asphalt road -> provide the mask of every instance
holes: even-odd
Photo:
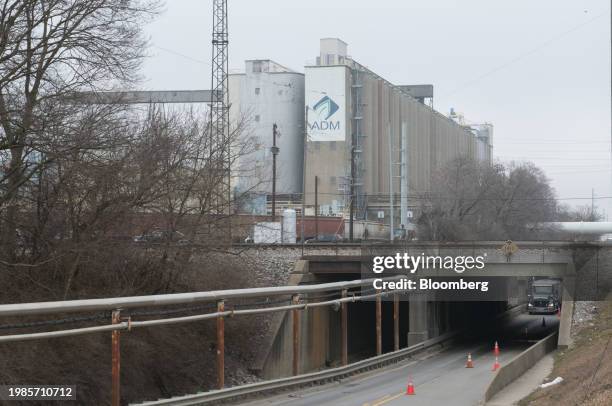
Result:
[[[468,341],[441,352],[406,361],[393,367],[343,380],[342,382],[299,391],[249,403],[252,406],[289,405],[293,406],[312,405],[359,406],[404,405],[451,405],[455,406],[479,404],[489,383],[495,374],[492,370],[495,358],[492,350],[493,341],[474,338]],[[545,336],[558,326],[557,316],[540,316],[523,314],[507,321],[499,332],[501,351],[499,361],[502,365],[532,344],[528,340],[538,339]],[[406,396],[406,389],[409,378],[413,379],[416,395]],[[468,351],[472,354],[474,369],[465,368]],[[546,319],[546,326],[542,326],[542,317]]]

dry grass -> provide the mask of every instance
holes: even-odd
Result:
[[[559,352],[556,356],[554,368],[550,378],[563,377],[564,381],[560,384],[544,389],[539,389],[520,402],[521,405],[538,406],[549,406],[564,405],[607,406],[612,405],[612,296],[606,301],[598,302],[598,313],[591,324],[582,329],[571,349]]]
[[[192,393],[213,388],[216,380],[216,331],[214,321],[201,322],[135,330],[121,335],[122,364],[121,368],[122,404]],[[107,296],[139,295],[249,287],[256,284],[248,273],[252,271],[251,265],[237,257],[201,254],[192,261],[180,264],[180,270],[171,259],[160,262],[149,255],[143,263],[134,258],[107,258],[106,263],[100,258],[100,266],[92,266],[93,262],[81,268],[74,279],[70,299]],[[78,401],[69,404],[86,405],[110,405],[111,352],[110,333],[18,343],[0,344],[0,384],[76,384]],[[256,354],[266,323],[261,317],[237,318],[228,319],[226,326],[226,384],[231,385],[255,379],[248,369]],[[0,293],[3,303],[49,300],[56,300],[63,293],[65,278],[53,278],[53,273],[42,269],[28,276],[44,283],[44,289],[28,283],[29,278],[20,278],[4,273],[0,281],[9,288]],[[44,327],[44,331],[90,325],[94,322]],[[26,330],[2,330],[0,334],[17,334]],[[29,320],[0,320],[0,325]],[[45,403],[29,401],[22,404],[30,406]],[[110,320],[103,319],[98,322],[107,325]],[[116,267],[118,261],[125,265]]]

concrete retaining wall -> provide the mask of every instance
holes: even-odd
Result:
[[[484,401],[488,401],[496,394],[509,384],[522,375],[533,366],[548,353],[554,350],[557,346],[557,331],[521,353],[499,369],[495,377],[487,389]]]

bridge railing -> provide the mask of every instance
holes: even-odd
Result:
[[[226,317],[291,311],[293,340],[292,363],[292,375],[299,375],[300,368],[301,312],[309,308],[338,306],[341,316],[341,364],[348,365],[348,334],[347,303],[371,300],[376,302],[376,339],[377,355],[382,355],[382,297],[393,294],[394,324],[394,349],[399,351],[399,295],[402,291],[376,290],[372,287],[373,279],[368,279],[311,285],[271,287],[201,292],[143,296],[0,305],[0,318],[49,315],[60,316],[73,313],[104,312],[110,313],[110,324],[40,332],[0,335],[0,343],[34,340],[108,332],[112,334],[111,346],[112,362],[111,405],[120,406],[120,369],[121,349],[120,344],[121,332],[137,328],[211,320],[216,320],[216,350],[217,388],[224,389],[225,329]],[[176,317],[166,317],[143,320],[136,320],[131,317],[139,313],[129,312],[134,309],[164,307],[196,304],[208,304],[211,311]],[[225,306],[233,301],[266,297],[266,301],[250,304],[252,308],[238,309]],[[52,321],[14,325],[15,329],[54,324]],[[290,301],[269,302],[269,298],[290,297]],[[326,292],[323,300],[308,296]],[[172,314],[173,310],[146,314]],[[176,309],[175,313],[194,310]],[[335,293],[335,298],[329,300],[330,292]],[[397,280],[402,277],[394,277],[383,280]]]

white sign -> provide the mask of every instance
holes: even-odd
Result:
[[[410,209],[408,212],[407,210],[407,217],[408,219],[412,219],[413,217],[413,213]]]
[[[330,141],[346,141],[346,125],[346,72],[347,68],[343,66],[334,66],[332,67],[310,67],[306,68],[305,88],[308,113],[308,140],[313,142]]]
[[[384,219],[385,215],[385,212],[383,211],[378,211],[378,218],[380,219]]]

